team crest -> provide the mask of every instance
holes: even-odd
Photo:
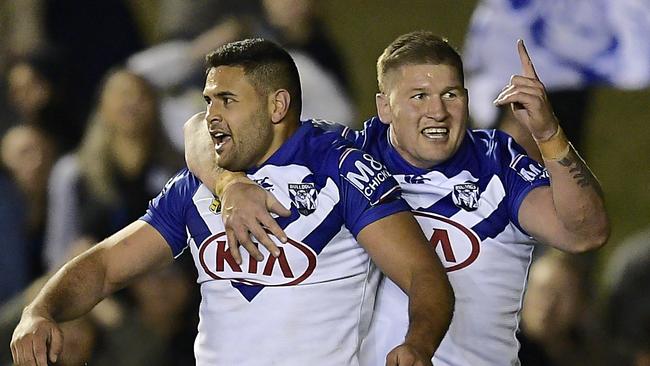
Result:
[[[454,204],[459,207],[467,211],[473,211],[477,209],[479,204],[479,191],[478,187],[475,183],[471,182],[466,182],[466,183],[454,185],[454,188],[452,196]]]
[[[288,186],[290,197],[293,203],[297,208],[300,214],[305,216],[309,215],[315,211],[316,207],[317,191],[316,191],[314,183],[289,183]]]

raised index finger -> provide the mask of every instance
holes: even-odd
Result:
[[[540,80],[535,70],[534,66],[525,46],[523,39],[518,39],[517,44],[518,52],[522,68],[523,76]]]

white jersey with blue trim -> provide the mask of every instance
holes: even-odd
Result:
[[[525,155],[524,151],[507,134],[493,130],[469,130],[456,154],[449,160],[430,169],[421,169],[413,166],[403,159],[390,143],[388,127],[376,117],[366,122],[364,131],[355,131],[341,127],[331,126],[364,150],[380,158],[402,187],[403,196],[413,209],[417,220],[446,268],[456,298],[454,315],[448,332],[434,356],[433,363],[438,366],[489,366],[518,365],[519,344],[516,338],[520,311],[533,249],[534,240],[523,231],[518,221],[518,212],[522,201],[533,188],[550,184],[547,171],[539,164]],[[390,280],[383,279],[378,293],[376,309],[368,339],[364,343],[362,365],[378,365],[392,348],[402,342],[408,326],[408,297]]]
[[[363,248],[354,239],[366,225],[389,215],[410,209],[400,197],[400,188],[384,167],[368,154],[355,149],[338,135],[326,133],[305,121],[297,131],[261,166],[247,172],[248,176],[274,195],[286,207],[291,207],[292,216],[276,219],[290,240],[285,244],[275,241],[282,253],[275,259],[262,245],[258,247],[266,258],[258,262],[241,248],[242,263],[238,265],[229,252],[220,212],[220,203],[202,183],[186,169],[170,180],[158,197],[153,200],[143,219],[157,229],[170,245],[176,257],[189,246],[196,265],[201,292],[200,319],[195,346],[196,365],[358,365],[358,351],[369,327],[379,275]]]

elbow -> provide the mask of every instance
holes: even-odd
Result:
[[[571,245],[568,251],[573,254],[579,254],[599,249],[607,243],[611,233],[611,228],[607,217],[603,217],[600,223],[591,227],[588,233],[585,233],[580,239],[575,241],[573,245]]]

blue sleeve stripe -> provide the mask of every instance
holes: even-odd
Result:
[[[522,203],[530,191],[536,188],[544,186],[549,186],[549,180],[535,180],[527,187],[519,192],[519,193],[513,200],[511,204],[511,220],[520,231],[526,235],[530,236],[521,226],[519,221],[518,214]]]
[[[139,219],[154,227],[153,228],[158,231],[165,240],[170,247],[175,258],[182,253],[187,244],[180,239],[181,238],[176,237],[169,231],[164,229],[164,224],[159,221],[156,216],[152,216],[148,210],[147,213]]]
[[[380,197],[375,201],[371,203],[372,206],[376,205],[379,203],[383,202],[386,198],[392,194],[393,194],[398,191],[401,191],[401,189],[399,185],[396,185],[388,191],[386,192]]]
[[[376,206],[368,210],[350,229],[355,238],[361,230],[370,224],[383,218],[403,211],[411,211],[410,207],[403,199],[399,199]]]

